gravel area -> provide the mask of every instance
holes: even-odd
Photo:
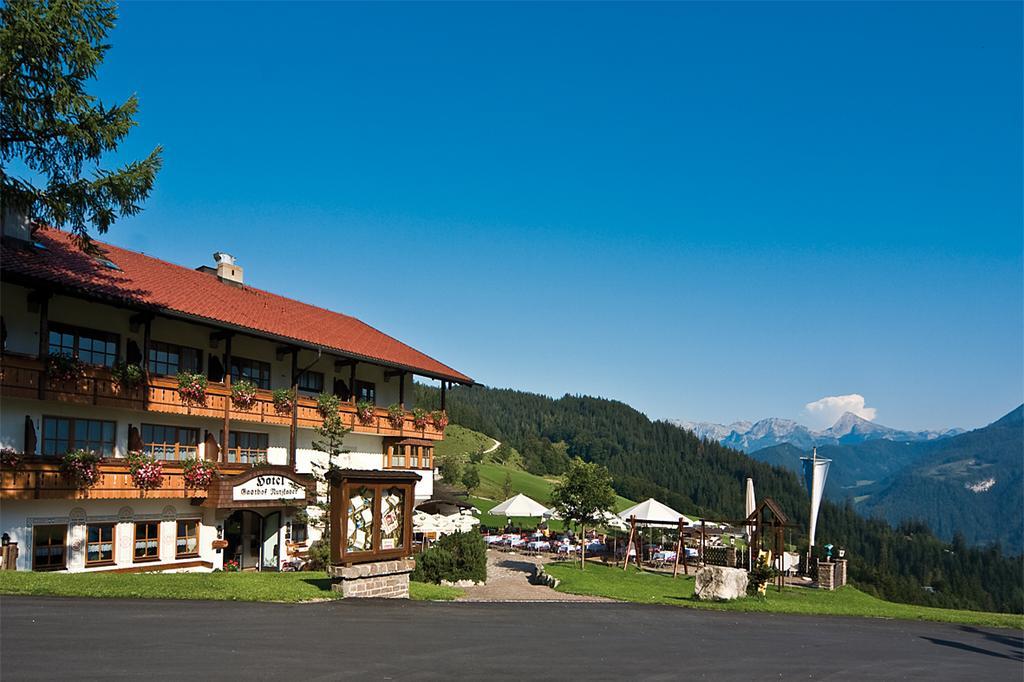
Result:
[[[487,582],[483,585],[465,588],[465,595],[458,601],[482,602],[609,602],[614,600],[590,596],[565,594],[558,592],[547,586],[530,584],[529,579],[543,563],[543,558],[488,549]]]

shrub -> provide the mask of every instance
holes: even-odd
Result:
[[[438,410],[431,413],[431,419],[434,426],[438,431],[444,431],[449,422],[449,418],[445,410]]]
[[[325,392],[320,393],[317,397],[317,408],[321,416],[326,419],[328,417],[337,414],[340,404],[340,399],[336,394]]]
[[[443,581],[473,580],[480,583],[486,581],[486,548],[483,538],[479,533],[471,531],[444,536],[431,547],[417,557],[417,567],[411,575],[411,580],[439,584]]]
[[[244,410],[252,409],[257,404],[257,386],[252,382],[244,379],[232,384],[231,389],[231,402],[234,407]]]
[[[206,392],[208,381],[206,376],[200,373],[182,372],[177,375],[179,395],[185,404],[200,405],[204,405],[206,400]]]
[[[422,430],[426,428],[430,420],[429,414],[425,409],[417,407],[412,412],[412,418],[415,429]]]
[[[22,456],[17,451],[12,448],[4,447],[6,448],[0,448],[0,466],[5,468],[16,469],[20,467],[22,460]]]
[[[778,570],[770,564],[766,555],[762,555],[756,561],[753,569],[749,571],[747,592],[749,596],[760,595],[764,595],[768,584],[780,575]]]
[[[78,489],[83,490],[90,488],[98,482],[100,478],[99,464],[101,457],[94,452],[83,450],[75,450],[64,455],[61,464],[61,471]]]
[[[129,466],[129,471],[134,485],[141,490],[153,490],[161,487],[163,482],[163,463],[153,456],[144,454],[140,452],[130,452],[127,458]]]
[[[144,373],[142,369],[138,364],[122,362],[114,365],[111,370],[111,374],[113,381],[125,389],[129,390],[141,384],[144,379]]]
[[[390,405],[387,409],[388,414],[387,416],[389,423],[394,429],[401,429],[404,423],[404,410],[398,403]]]
[[[356,403],[356,412],[358,420],[365,426],[373,425],[375,421],[375,412],[374,405],[368,401],[362,400]]]
[[[281,388],[273,391],[272,396],[272,400],[276,411],[280,413],[290,413],[294,407],[296,400],[296,395],[292,389],[287,389]]]
[[[217,474],[217,469],[213,463],[195,458],[189,458],[184,461],[183,470],[183,478],[185,483],[185,487],[191,489],[204,490],[208,488]]]
[[[47,360],[47,373],[51,379],[63,383],[77,381],[84,376],[84,365],[78,357],[72,355],[62,354],[50,355]]]
[[[330,563],[330,543],[328,539],[321,538],[310,544],[307,554],[309,562],[305,565],[305,569],[316,571],[326,570]]]

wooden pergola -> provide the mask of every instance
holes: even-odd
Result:
[[[766,536],[773,541],[774,558],[778,563],[777,569],[779,574],[776,583],[780,592],[784,584],[784,529],[795,526],[777,503],[771,497],[765,497],[749,515],[742,521],[735,525],[752,528],[750,543],[751,568],[756,557],[753,552],[754,547],[759,551]],[[770,511],[770,515],[765,514]]]

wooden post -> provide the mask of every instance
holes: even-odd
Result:
[[[446,397],[447,381],[441,380],[440,397],[440,408],[443,412],[446,410]]]
[[[224,384],[227,394],[224,407],[224,418],[221,445],[219,455],[221,463],[227,461],[227,453],[229,446],[230,418],[231,368],[232,337],[229,334],[225,340],[224,367]]]
[[[399,388],[399,404],[404,411],[405,407],[405,388],[404,384],[406,375],[406,372],[403,371],[398,377],[400,381]]]
[[[298,381],[299,377],[298,366],[298,347],[292,349],[291,354],[291,370],[292,380],[291,384],[292,398],[292,405],[290,425],[289,450],[289,456],[288,465],[294,471],[296,463],[297,445],[297,424],[298,402]]]
[[[705,544],[706,540],[705,529],[706,528],[704,519],[702,519],[701,522],[700,550],[699,556],[700,564],[703,566],[705,563]]]
[[[354,406],[357,401],[355,381],[356,383],[356,361],[353,360],[350,366],[350,380],[349,384],[350,394],[350,401]]]
[[[678,534],[673,569],[673,578],[677,577],[679,562],[680,552],[684,550],[683,539],[683,521],[681,517],[678,522]],[[684,562],[684,572],[686,569],[684,560]]]
[[[630,549],[633,547],[635,531],[635,516],[630,516],[630,530],[624,555],[624,561],[623,570],[625,571],[628,565]]]
[[[144,322],[143,333],[142,364],[142,372],[144,379],[145,385],[143,389],[143,401],[144,409],[148,409],[150,392],[149,389],[149,370],[148,366],[149,352],[151,341],[151,317],[147,317]]]
[[[48,308],[49,296],[45,294],[40,296],[39,305],[40,322],[39,329],[39,335],[38,356],[42,364],[42,371],[38,380],[38,398],[42,401],[45,397],[45,388],[48,382]]]

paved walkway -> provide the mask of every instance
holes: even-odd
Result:
[[[544,561],[539,557],[534,557],[488,549],[488,581],[483,585],[465,588],[466,595],[458,601],[483,602],[515,602],[526,601],[531,602],[542,601],[565,602],[604,602],[613,601],[604,598],[560,593],[546,586],[530,584],[529,579]]]

